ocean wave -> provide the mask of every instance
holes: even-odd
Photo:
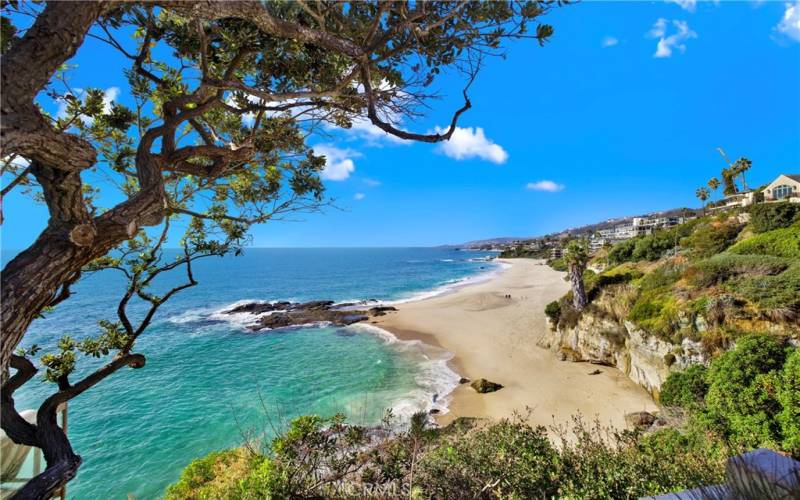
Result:
[[[226,312],[240,306],[253,303],[275,303],[280,301],[271,301],[252,299],[242,299],[220,306],[200,308],[187,310],[179,314],[168,317],[165,321],[178,325],[189,325],[198,324],[202,325],[215,324],[226,324],[235,329],[240,330],[248,330],[248,327],[254,325],[259,317],[276,313],[283,310],[277,310],[254,314],[249,312],[233,313]]]
[[[431,289],[415,292],[403,297],[396,299],[383,301],[379,301],[381,305],[396,305],[428,299],[439,296],[453,293],[461,288],[485,282],[490,280],[506,269],[510,268],[512,264],[496,261],[492,261],[493,267],[485,272],[462,278],[456,278],[445,282]]]
[[[357,323],[349,326],[344,329],[371,334],[401,353],[409,353],[419,358],[418,369],[415,379],[418,388],[391,402],[392,412],[400,425],[407,425],[414,414],[421,411],[427,413],[435,409],[441,414],[447,413],[452,393],[459,384],[461,376],[448,365],[454,355],[448,351],[425,344],[419,340],[401,340],[388,331],[373,325],[361,323]]]

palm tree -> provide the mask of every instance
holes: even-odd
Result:
[[[703,204],[703,216],[706,212],[706,200],[710,197],[710,193],[709,189],[705,187],[701,187],[696,190],[696,196]]]
[[[588,251],[588,246],[585,240],[572,240],[568,244],[563,255],[563,258],[569,269],[569,274],[573,295],[573,305],[577,311],[581,311],[585,308],[588,302],[583,281],[583,273],[587,266],[589,258]]]
[[[732,169],[734,173],[734,177],[740,176],[742,181],[743,191],[748,191],[748,190],[744,173],[752,167],[752,161],[745,157],[741,157],[733,163]]]
[[[738,175],[733,165],[729,168],[723,168],[721,174],[723,181],[724,186],[723,193],[725,196],[729,196],[739,193],[738,187],[736,184],[735,179]]]
[[[713,191],[716,191],[720,186],[720,182],[716,177],[712,177],[708,182],[707,184],[709,188]]]

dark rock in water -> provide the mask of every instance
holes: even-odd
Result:
[[[626,423],[630,426],[642,429],[648,428],[657,420],[656,416],[648,412],[644,411],[629,413],[624,416]]]
[[[471,382],[469,381],[471,380],[465,377],[461,377],[459,381],[459,384],[463,384]]]
[[[602,373],[602,371],[597,369],[593,371],[588,373],[588,375],[598,375]]]
[[[249,303],[238,306],[225,312],[225,314],[248,313],[260,315],[250,329],[256,331],[269,328],[270,329],[283,328],[315,323],[327,322],[337,326],[345,326],[366,320],[373,316],[383,314],[382,311],[372,311],[383,308],[373,308],[367,311],[357,310],[343,310],[338,306],[334,306],[334,301],[312,301],[304,303],[278,302],[274,303]]]
[[[471,387],[475,390],[480,393],[487,393],[494,392],[498,390],[503,388],[502,384],[491,382],[485,379],[481,378],[471,383]]]
[[[434,409],[429,410],[429,414],[439,414],[441,410],[436,408],[432,408]]]
[[[223,313],[227,314],[244,313],[261,314],[278,310],[284,310],[290,307],[293,303],[288,302],[262,303],[254,302],[238,306]]]
[[[335,303],[332,301],[312,301],[305,303],[297,304],[296,308],[307,310],[328,310]]]

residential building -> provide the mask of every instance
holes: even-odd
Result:
[[[763,190],[765,201],[785,201],[800,202],[800,174],[781,174]]]
[[[713,211],[727,209],[737,207],[746,207],[752,205],[755,201],[755,191],[749,191],[747,192],[742,192],[727,196],[723,199],[723,203],[709,209]]]

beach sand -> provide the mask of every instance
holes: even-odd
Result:
[[[555,353],[535,345],[548,328],[543,310],[546,304],[562,296],[569,289],[563,273],[556,272],[540,261],[528,259],[509,259],[501,261],[512,265],[486,282],[463,287],[450,294],[399,305],[398,311],[376,319],[375,324],[406,340],[417,339],[427,344],[443,348],[454,354],[450,366],[462,376],[472,380],[483,378],[503,384],[505,388],[493,393],[479,394],[467,384],[460,385],[452,394],[448,412],[437,419],[444,425],[458,417],[487,417],[491,419],[510,417],[516,411],[524,413],[530,408],[529,423],[536,425],[569,425],[573,415],[580,413],[585,420],[598,419],[602,424],[624,427],[624,413],[644,410],[651,411],[658,408],[648,393],[615,368],[560,361]],[[602,371],[600,375],[589,375],[595,368]]]

